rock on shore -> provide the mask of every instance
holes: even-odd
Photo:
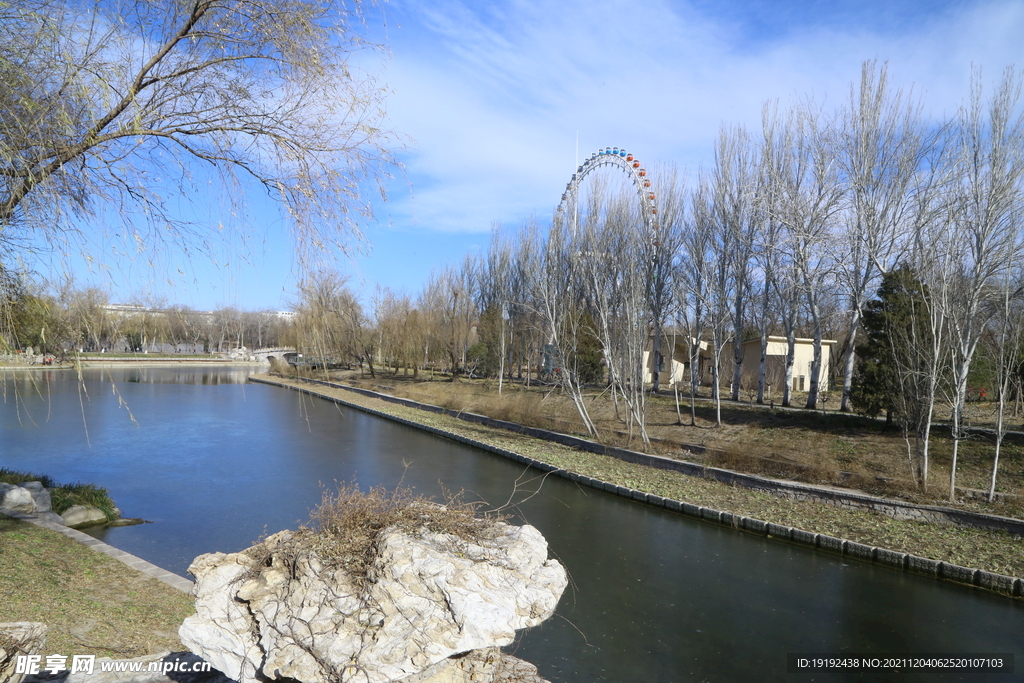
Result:
[[[48,521],[65,524],[64,518],[51,510],[51,494],[38,480],[14,485],[0,482],[0,509],[6,509],[25,514],[29,514]]]
[[[0,482],[0,511],[7,510],[14,512],[31,515],[41,519],[74,528],[80,528],[104,524],[112,526],[124,526],[144,523],[141,518],[119,518],[112,522],[108,522],[106,515],[101,509],[90,505],[71,505],[62,515],[53,511],[51,494],[38,480],[14,485]],[[114,513],[120,516],[120,511],[114,507]]]
[[[295,554],[292,531],[273,535],[264,542],[265,563],[246,553],[202,555],[189,567],[196,580],[196,615],[186,619],[179,632],[183,644],[231,678],[247,683],[263,678],[291,678],[308,683],[341,679],[361,683],[457,683],[463,681],[540,681],[535,668],[495,649],[513,642],[515,630],[539,624],[551,615],[568,581],[560,563],[547,558],[547,543],[536,528],[498,523],[487,538],[470,541],[446,534],[385,530],[377,541],[379,550],[364,585],[359,586],[344,571],[332,568],[312,551]]]

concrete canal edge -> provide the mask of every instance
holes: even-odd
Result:
[[[11,510],[0,508],[0,513],[12,518],[21,520],[62,534],[67,537],[121,562],[131,568],[189,595],[193,594],[194,583],[189,580],[124,551],[114,547],[82,532],[56,523],[40,519],[35,516],[21,513]]]
[[[319,392],[313,387],[297,386],[265,378],[249,377],[250,381],[295,390],[475,447],[599,491],[682,514],[689,517],[761,536],[933,578],[965,584],[1016,598],[1024,598],[1024,583],[1021,579],[858,543],[853,541],[768,522],[688,503],[625,487],[569,471],[519,453],[434,427]],[[431,412],[447,413],[446,409],[321,380],[302,380],[308,383],[346,390],[371,397],[385,399],[411,407],[420,407]],[[951,517],[925,515],[903,517],[911,519],[960,523],[958,515]],[[917,507],[944,512],[950,509],[913,505],[899,501],[876,499],[887,505]],[[1002,522],[1015,522],[1023,528],[1021,521],[987,515],[979,515],[999,521],[992,528],[1009,530]],[[543,430],[520,427],[521,433],[540,438]],[[635,457],[669,459],[626,451]],[[578,442],[584,440],[551,432],[556,436]],[[800,489],[814,491],[815,487],[796,485]],[[741,486],[748,475],[742,475],[742,480],[732,482]],[[632,462],[644,463],[642,459],[628,458]],[[967,516],[975,514],[952,510]],[[564,444],[561,438],[549,439]]]

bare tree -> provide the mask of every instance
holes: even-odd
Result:
[[[1021,76],[1009,67],[991,99],[986,102],[983,96],[980,71],[974,74],[969,102],[959,110],[954,129],[954,162],[955,177],[948,206],[951,225],[949,238],[957,258],[950,265],[952,287],[947,315],[950,332],[952,375],[951,395],[953,443],[949,496],[954,500],[959,442],[964,438],[963,411],[971,362],[988,315],[983,303],[990,290],[986,284],[1006,278],[1005,267],[1021,255],[1020,215],[1024,207],[1024,113],[1020,113]]]
[[[603,347],[611,383],[625,403],[628,413],[628,426],[631,437],[636,427],[646,448],[650,442],[646,427],[646,399],[644,369],[644,355],[653,331],[660,333],[660,326],[651,325],[648,272],[645,267],[651,257],[650,236],[645,229],[643,217],[631,197],[632,189],[617,193],[606,193],[598,186],[591,196],[590,206],[580,232],[577,249],[573,253],[579,261],[580,281],[595,322],[593,331]]]
[[[548,337],[545,325],[544,306],[541,295],[540,279],[545,271],[543,266],[546,243],[540,237],[537,223],[531,220],[523,224],[517,234],[514,252],[512,305],[510,319],[513,331],[513,352],[517,354],[518,362],[517,378],[524,379],[522,366],[526,366],[525,383],[530,387],[531,377],[531,362],[539,362],[540,350]]]
[[[692,287],[689,293],[700,300],[700,307],[705,313],[705,321],[711,333],[710,348],[711,356],[711,390],[716,409],[716,424],[721,426],[721,357],[728,342],[736,271],[732,260],[738,255],[733,243],[734,233],[716,219],[714,178],[701,177],[691,199],[692,237],[689,244],[696,276],[703,282],[703,287]],[[691,351],[691,358],[699,356],[699,348]],[[700,346],[699,335],[695,345]],[[702,330],[697,329],[698,336]]]
[[[850,392],[854,367],[854,348],[862,312],[873,283],[893,266],[901,255],[901,241],[915,218],[910,213],[921,204],[914,201],[914,193],[929,189],[920,182],[925,178],[919,171],[925,155],[936,140],[929,136],[920,115],[920,105],[898,90],[894,92],[890,89],[886,64],[879,67],[873,60],[863,64],[859,88],[851,86],[850,99],[843,109],[837,135],[837,150],[843,178],[847,188],[844,198],[845,227],[837,244],[840,248],[834,256],[848,299],[847,351],[844,359],[841,410],[850,411]]]
[[[677,268],[678,274],[676,279],[677,325],[681,326],[686,337],[689,375],[689,390],[691,426],[696,424],[696,396],[702,379],[701,370],[701,359],[702,339],[709,314],[709,304],[708,289],[712,280],[711,234],[705,218],[709,213],[707,185],[700,181],[690,194],[690,211],[683,238],[683,243]]]
[[[494,323],[498,328],[499,346],[497,350],[498,366],[498,394],[502,395],[508,347],[509,323],[515,298],[520,294],[517,279],[521,274],[514,266],[514,246],[511,240],[504,237],[496,227],[492,232],[487,254],[478,271],[479,285],[477,289],[479,297],[478,306],[482,317],[486,312],[494,316]]]
[[[185,342],[190,338],[190,331],[189,319],[192,313],[188,307],[175,305],[165,309],[164,314],[167,320],[168,339],[177,354],[180,350],[180,345]]]
[[[720,256],[722,266],[730,269],[721,285],[729,290],[733,349],[733,365],[731,393],[732,400],[739,400],[742,375],[743,351],[742,347],[744,326],[746,322],[755,235],[760,227],[756,222],[760,215],[754,210],[757,187],[755,169],[755,150],[748,134],[742,127],[722,127],[715,149],[715,163],[710,178],[714,227],[721,235],[716,241],[720,249],[731,252]]]
[[[0,239],[9,250],[31,234],[52,242],[74,235],[75,221],[113,203],[130,224],[130,237],[144,244],[169,233],[192,247],[204,247],[206,237],[192,231],[164,203],[172,194],[187,197],[215,176],[238,198],[251,183],[280,203],[285,216],[293,222],[299,245],[315,250],[332,243],[344,248],[371,207],[360,188],[366,179],[381,181],[391,160],[386,148],[392,139],[381,127],[383,89],[351,63],[350,55],[367,45],[357,31],[362,20],[359,4],[312,0],[119,0],[76,3],[59,0],[24,0],[1,9],[0,41]]]
[[[762,119],[762,142],[759,148],[759,159],[755,178],[754,201],[755,222],[759,227],[755,234],[752,246],[754,265],[760,276],[756,293],[755,321],[759,334],[759,356],[757,390],[757,402],[763,405],[773,379],[777,385],[779,378],[770,378],[768,374],[768,352],[769,337],[776,324],[776,319],[785,309],[778,294],[781,290],[780,283],[787,254],[782,243],[783,227],[778,217],[781,213],[776,207],[777,195],[772,192],[773,186],[772,182],[773,170],[780,162],[776,160],[778,139],[778,134],[772,127],[778,120],[771,115],[772,104],[764,103]],[[787,331],[795,326],[790,324]],[[784,395],[789,395],[784,388]]]
[[[534,281],[536,289],[533,297],[548,336],[545,346],[545,365],[553,371],[555,380],[572,401],[588,434],[593,437],[599,434],[589,414],[583,394],[584,386],[575,363],[580,342],[585,336],[594,332],[585,324],[579,286],[578,257],[573,254],[578,246],[573,239],[572,228],[559,213],[549,231],[544,251],[538,264],[540,273]]]
[[[373,346],[367,352],[364,331],[362,307],[347,285],[347,279],[332,269],[322,269],[308,275],[300,285],[299,298],[294,307],[297,313],[295,322],[296,344],[300,353],[308,349],[321,358],[326,369],[328,358],[336,361],[365,359],[369,365],[370,373],[374,376],[373,359]]]
[[[997,404],[994,453],[987,501],[994,502],[1002,445],[1007,431],[1005,416],[1008,399],[1014,388],[1014,378],[1019,378],[1022,370],[1021,356],[1024,351],[1024,295],[1024,274],[1020,265],[1014,258],[1013,250],[1009,249],[1006,254],[1008,259],[1002,279],[996,286],[997,294],[994,298],[992,318],[994,323],[989,330],[989,351],[995,363],[996,394]]]
[[[651,217],[651,223],[642,245],[645,253],[641,256],[647,284],[647,300],[653,331],[653,340],[651,352],[652,382],[652,392],[657,393],[660,387],[663,356],[661,349],[664,323],[674,305],[673,299],[675,271],[674,265],[681,247],[685,218],[685,195],[683,182],[676,168],[672,166],[652,172],[650,193],[657,200],[659,213]],[[671,364],[673,350],[670,354],[669,369],[670,382],[672,377]]]
[[[830,138],[830,125],[816,104],[806,102],[790,109],[781,125],[783,141],[771,169],[772,192],[776,198],[773,205],[778,213],[775,217],[786,229],[786,246],[790,251],[812,324],[814,345],[807,404],[807,408],[816,408],[822,367],[822,313],[820,307],[821,290],[831,267],[823,248],[830,238],[831,221],[839,206],[843,191],[839,181]]]
[[[108,301],[108,294],[99,288],[91,287],[78,289],[69,281],[61,289],[58,300],[63,302],[67,323],[68,337],[66,341],[74,346],[76,350],[85,350],[94,351],[101,350],[110,343],[114,332],[114,327],[107,309]]]
[[[476,311],[473,300],[473,281],[471,264],[465,262],[461,269],[447,267],[439,273],[433,272],[421,298],[422,305],[429,311],[432,344],[428,342],[435,353],[443,354],[448,367],[451,381],[456,382],[464,367],[471,334],[472,324]]]

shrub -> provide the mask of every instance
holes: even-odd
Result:
[[[73,505],[86,505],[96,507],[104,513],[108,521],[115,521],[119,516],[114,504],[106,489],[92,484],[78,482],[68,485],[60,485],[50,489],[53,510],[61,515]]]

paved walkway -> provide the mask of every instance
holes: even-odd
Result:
[[[58,532],[95,550],[115,559],[144,574],[160,581],[187,594],[192,594],[194,586],[193,582],[189,580],[124,551],[114,547],[82,532],[56,523],[43,520],[33,516],[0,507],[0,514],[24,521]]]

